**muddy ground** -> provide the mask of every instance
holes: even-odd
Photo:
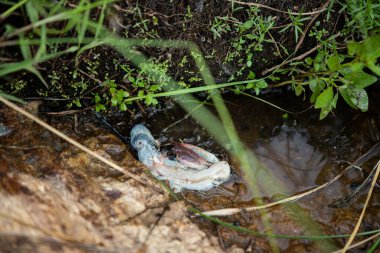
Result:
[[[107,166],[60,139],[31,121],[6,108],[1,108],[1,121],[8,131],[2,131],[0,151],[1,197],[2,208],[0,213],[1,233],[0,247],[2,252],[232,252],[272,252],[268,239],[234,231],[201,218],[193,217],[187,208],[195,207],[202,211],[230,207],[247,207],[255,205],[258,197],[263,197],[266,203],[288,195],[299,193],[328,181],[340,172],[348,161],[353,161],[371,147],[378,137],[375,128],[380,123],[378,113],[371,113],[366,116],[353,111],[332,117],[326,122],[320,122],[313,126],[309,122],[318,116],[318,112],[310,111],[304,115],[286,120],[280,118],[281,113],[255,101],[232,96],[227,98],[230,110],[235,109],[234,117],[240,136],[281,182],[287,185],[287,192],[266,191],[262,196],[256,196],[249,192],[238,165],[213,140],[197,123],[190,119],[183,119],[184,112],[177,107],[158,110],[144,122],[151,129],[155,137],[163,141],[181,140],[204,147],[231,163],[233,170],[233,178],[220,188],[203,193],[186,191],[178,195],[179,202],[168,195],[136,159],[136,154],[105,127],[101,125],[91,113],[81,115],[77,122],[73,117],[48,117],[38,114],[52,125],[64,133],[143,179],[155,189],[142,185]],[[274,233],[287,235],[330,234],[350,234],[359,215],[366,195],[365,190],[345,205],[337,208],[329,205],[349,194],[365,179],[379,153],[362,165],[363,173],[354,170],[332,185],[320,192],[292,204],[267,209]],[[329,240],[324,244],[309,240],[276,239],[276,243],[282,252],[327,252],[343,246],[345,240],[339,239]],[[222,218],[223,221],[259,232],[266,232],[261,212],[253,211]],[[379,192],[375,189],[375,195],[371,202],[360,231],[379,229]],[[127,135],[131,126],[119,119],[118,129]],[[39,103],[33,102],[24,107],[37,116]],[[317,230],[309,231],[310,227],[304,227],[306,217],[298,216],[304,212]],[[256,114],[247,114],[253,105]],[[294,108],[308,105],[301,101]],[[281,98],[268,96],[279,103]],[[287,99],[285,94],[281,94],[284,104]],[[178,125],[165,129],[179,120]],[[369,248],[370,244],[364,244],[361,249]],[[236,106],[238,100],[241,104],[237,111]],[[346,128],[341,134],[337,134],[342,128]],[[361,252],[359,248],[353,252]]]
[[[74,107],[78,111],[67,116],[59,112],[52,116],[46,112],[65,111],[68,107],[57,98],[63,96],[76,96],[72,83],[85,82],[89,91],[108,78],[112,78],[122,85],[129,86],[128,81],[123,78],[125,73],[115,67],[115,63],[128,64],[127,60],[110,48],[99,47],[77,56],[69,55],[39,65],[39,69],[52,86],[48,93],[49,98],[41,98],[37,91],[43,86],[36,77],[26,72],[14,74],[13,79],[33,83],[20,92],[29,100],[40,100],[45,102],[29,102],[25,108],[69,136],[145,180],[153,189],[141,184],[114,170],[60,139],[31,121],[4,106],[0,105],[0,252],[269,252],[273,250],[267,237],[258,237],[235,231],[202,218],[193,217],[187,208],[192,207],[204,210],[232,207],[248,207],[256,204],[262,197],[265,203],[305,191],[328,181],[335,176],[349,163],[362,155],[379,140],[380,108],[377,97],[378,89],[372,92],[370,112],[363,114],[350,110],[343,105],[323,122],[318,121],[318,111],[309,110],[299,116],[288,115],[251,99],[224,93],[226,102],[243,141],[286,187],[286,192],[267,191],[258,197],[250,192],[238,164],[214,140],[200,125],[189,117],[170,100],[161,101],[157,108],[147,108],[143,103],[132,106],[125,114],[112,110],[107,119],[127,137],[133,124],[144,123],[151,129],[154,136],[164,142],[180,140],[206,148],[232,165],[233,177],[219,189],[204,193],[186,191],[178,195],[179,201],[169,195],[136,159],[136,155],[129,145],[122,142],[89,111]],[[167,1],[138,1],[144,20],[136,16],[135,1],[119,1],[106,15],[106,25],[117,34],[135,38],[152,38],[190,40],[196,43],[204,54],[217,82],[224,82],[245,63],[240,62],[224,62],[227,52],[231,50],[231,41],[236,35],[232,30],[220,38],[213,38],[209,23],[217,16],[231,15],[231,4],[227,1],[210,1],[199,0],[174,3]],[[318,193],[292,204],[269,209],[266,215],[272,225],[273,233],[286,235],[335,234],[350,234],[360,214],[366,194],[365,189],[344,206],[337,208],[329,205],[351,193],[368,175],[379,154],[362,166],[364,171],[353,170],[338,182]],[[170,61],[168,72],[176,81],[187,80],[198,74],[192,59],[182,67],[180,63],[188,53],[183,50],[140,48],[143,52],[163,62]],[[345,239],[332,239],[323,244],[311,240],[275,239],[280,252],[328,252],[343,246]],[[286,59],[286,54],[273,55],[277,49],[274,43],[264,43],[264,49],[255,55],[252,67],[257,75]],[[264,233],[268,232],[260,212],[244,212],[220,219],[235,225]],[[298,112],[308,108],[309,104],[282,90],[269,90],[266,99],[288,110]],[[326,2],[317,1],[261,1],[265,5],[287,11],[315,11]],[[360,231],[379,230],[380,191],[376,189]],[[342,26],[341,13],[332,12],[329,23],[322,14],[317,20],[332,35]],[[292,32],[281,34],[278,29],[271,35],[291,54],[296,46]],[[262,8],[261,13],[274,16],[280,27],[290,22],[288,15]],[[306,36],[297,54],[301,54],[314,47],[317,43]],[[148,28],[144,30],[136,23],[148,19]],[[370,242],[352,252],[361,252],[370,247]],[[81,100],[89,103],[94,99],[87,93]],[[312,231],[303,225],[308,221],[317,229]],[[14,51],[8,50],[1,56],[14,57]],[[243,22],[247,15],[242,11],[237,17]],[[153,17],[158,18],[158,27],[153,24]],[[72,69],[81,70],[74,77]],[[244,80],[246,72],[236,80]],[[95,11],[94,20],[100,14]],[[195,80],[194,85],[202,84]]]
[[[120,173],[115,171],[66,143],[34,123],[18,114],[3,108],[1,112],[2,121],[11,132],[1,137],[0,169],[1,177],[1,214],[1,227],[0,252],[216,252],[220,251],[216,238],[198,228],[186,215],[186,209],[182,202],[172,202],[164,192],[157,192],[127,178],[121,177]],[[151,184],[159,188],[159,184],[143,173],[144,167],[136,161],[126,146],[113,135],[91,123],[94,119],[90,118],[81,124],[80,130],[75,130],[73,121],[57,120],[53,119],[50,123],[71,137],[78,140],[105,157],[114,161],[145,179]],[[37,113],[34,103],[27,105],[27,110]]]

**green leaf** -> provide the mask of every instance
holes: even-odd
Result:
[[[95,96],[95,103],[99,103],[101,100],[100,96],[97,94]]]
[[[121,111],[126,111],[127,109],[127,107],[125,103],[121,103],[119,107]]]
[[[268,86],[268,85],[266,81],[265,80],[261,80],[257,82],[256,85],[257,87],[261,89],[269,87]]]
[[[79,99],[77,99],[73,101],[77,107],[82,107],[81,103]]]
[[[251,28],[254,24],[254,20],[250,19],[251,20],[247,20],[244,24],[243,22],[243,25],[242,25],[245,30],[247,30]]]
[[[311,57],[307,57],[305,60],[305,63],[308,65],[312,65],[313,61]]]
[[[145,96],[144,95],[144,91],[142,90],[140,90],[137,95],[139,97]]]
[[[158,100],[155,98],[152,99],[152,104],[155,105],[159,104],[158,103]]]
[[[315,61],[314,64],[314,68],[315,72],[318,72],[320,69],[320,63],[319,63]]]
[[[357,56],[361,63],[363,63],[372,71],[378,75],[380,75],[380,67],[378,64],[377,66],[377,61],[380,56],[380,48],[379,44],[380,38],[380,34],[377,34],[377,35],[370,37],[366,39],[362,42],[360,43],[356,43],[356,48],[355,52]]]
[[[326,107],[332,102],[334,94],[333,93],[333,88],[330,86],[321,93],[318,97],[315,104],[315,108],[322,108]]]
[[[352,56],[355,55],[358,45],[359,44],[353,41],[351,41],[347,43],[348,54]]]
[[[254,87],[255,85],[255,83],[253,82],[251,82],[246,85],[246,89],[250,89]]]
[[[319,62],[319,63],[323,61],[324,57],[325,54],[321,52],[319,52],[315,58],[315,62]]]
[[[148,93],[145,99],[146,106],[147,105],[151,105],[153,102],[153,95],[150,93]]]
[[[350,98],[353,104],[355,104],[360,110],[364,112],[368,110],[368,97],[367,92],[363,89],[357,88],[353,88],[350,92]]]
[[[358,109],[356,105],[351,101],[350,97],[350,93],[348,92],[349,88],[347,88],[339,87],[339,92],[348,105],[350,105],[352,108],[357,109]]]
[[[311,103],[315,103],[315,102],[317,99],[320,93],[320,90],[318,89],[314,92],[313,93],[310,97],[310,101]]]
[[[253,40],[257,40],[258,38],[258,36],[253,34],[245,34],[247,35],[243,35],[247,38]]]
[[[325,118],[331,110],[332,109],[331,106],[327,106],[329,107],[325,107],[321,109],[321,111],[319,119],[321,120]]]
[[[309,86],[310,90],[313,92],[315,92],[318,88],[317,83],[318,85],[318,79],[312,79],[311,81],[310,79]]]
[[[340,67],[340,60],[338,55],[336,55],[329,57],[327,60],[327,65],[330,70],[335,71],[339,69]]]
[[[116,94],[116,97],[118,101],[120,101],[124,98],[123,91],[124,90],[118,90]]]
[[[278,77],[274,76],[269,76],[269,79],[272,81],[277,81],[282,80]]]
[[[332,107],[335,108],[336,108],[337,102],[339,97],[339,93],[337,92],[334,96],[332,103]]]
[[[39,48],[34,58],[35,61],[39,61],[42,57],[42,56],[46,54],[46,25],[42,25],[41,27],[40,40]]]
[[[160,85],[152,85],[149,90],[155,92],[153,91],[157,91],[160,87]]]
[[[303,90],[304,90],[302,86],[303,85],[297,85],[295,88],[295,92],[296,96],[297,96],[301,95]]]
[[[249,72],[249,73],[247,77],[247,79],[252,80],[254,80],[256,76],[254,72],[250,71]]]
[[[118,102],[118,100],[117,99],[113,97],[112,99],[111,97],[111,105],[113,106],[117,106]]]
[[[359,62],[354,63],[350,64],[350,68],[352,69],[352,72],[356,72],[360,71],[364,68],[364,64]]]
[[[378,80],[377,79],[376,77],[366,73],[365,72],[360,70],[361,71],[353,72],[344,78],[351,81],[353,86],[357,88],[361,88],[361,89],[365,88],[374,83]]]
[[[97,113],[98,112],[99,112],[103,110],[106,110],[106,107],[102,104],[97,104],[95,108]]]
[[[134,84],[135,82],[135,78],[132,76],[128,76],[128,80],[132,83]]]

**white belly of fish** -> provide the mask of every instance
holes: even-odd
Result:
[[[203,170],[197,170],[189,168],[169,167],[163,164],[156,164],[149,168],[153,175],[159,179],[164,180],[168,180],[172,189],[176,192],[179,192],[185,189],[203,191],[209,190],[228,180],[230,176],[230,168],[229,164],[225,161],[220,161]]]

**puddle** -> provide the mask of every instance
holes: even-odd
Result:
[[[124,183],[118,172],[113,173],[101,163],[96,161],[44,130],[14,113],[7,113],[0,119],[6,128],[2,128],[1,144],[8,147],[0,149],[0,175],[3,175],[0,185],[5,190],[0,197],[7,205],[5,210],[9,213],[16,212],[20,219],[45,221],[44,229],[54,231],[51,235],[72,233],[74,237],[83,238],[83,242],[112,247],[118,245],[126,250],[136,247],[171,249],[174,241],[184,249],[192,248],[196,252],[203,250],[194,247],[198,242],[215,251],[217,243],[224,250],[239,247],[251,252],[271,252],[270,243],[266,238],[239,233],[201,218],[191,218],[197,226],[188,219],[179,203],[169,204],[171,211],[165,211],[168,204],[167,196],[161,195],[129,180]],[[364,114],[344,108],[344,114],[338,109],[335,116],[322,121],[318,121],[319,113],[313,109],[301,114],[283,117],[283,113],[253,99],[228,95],[225,100],[231,113],[241,140],[255,154],[264,168],[271,173],[282,191],[265,181],[258,182],[260,193],[250,192],[237,162],[199,125],[179,108],[173,105],[147,112],[147,121],[141,122],[145,115],[125,118],[122,114],[116,114],[108,120],[122,133],[128,135],[133,124],[144,123],[162,143],[181,141],[199,146],[217,155],[219,159],[228,161],[232,165],[233,177],[221,187],[201,194],[193,191],[185,191],[179,195],[189,204],[203,211],[226,208],[255,206],[259,199],[267,203],[308,190],[329,181],[342,171],[349,163],[365,153],[377,141],[380,119],[377,112]],[[328,234],[350,234],[360,214],[367,192],[363,191],[346,206],[334,208],[329,205],[353,192],[364,180],[379,157],[378,155],[362,166],[363,172],[353,169],[336,182],[320,191],[293,203],[269,208],[264,216],[268,220],[273,233],[289,235]],[[79,117],[79,126],[70,118],[54,118],[49,122],[96,152],[117,162],[134,173],[143,175],[141,165],[136,163],[131,147],[123,145],[109,130],[99,124],[93,116]],[[345,240],[336,239],[322,245],[310,240],[276,239],[276,243],[282,252],[326,252],[342,246]],[[255,231],[268,232],[259,211],[241,213],[220,219]],[[376,188],[361,227],[362,232],[380,228],[380,193]],[[278,105],[291,111],[303,111],[308,105],[292,95],[280,94],[265,97]],[[179,217],[184,230],[192,231],[177,238],[176,227]],[[163,220],[151,234],[150,228],[155,225],[161,213],[166,213]],[[190,245],[184,235],[191,236],[196,234],[198,239]],[[33,211],[21,209],[24,204],[33,205]],[[60,221],[60,214],[72,217],[66,221]],[[9,231],[23,231],[23,227],[19,225]],[[49,220],[43,215],[46,208],[51,214]],[[164,236],[164,231],[170,231],[170,237]],[[125,221],[130,222],[125,226],[118,226]],[[261,170],[256,170],[256,174],[259,179]]]
[[[276,184],[282,185],[282,190],[260,181],[260,193],[255,195],[250,192],[237,163],[233,161],[226,151],[222,149],[206,131],[191,118],[187,118],[182,110],[176,107],[158,112],[145,122],[154,136],[164,143],[179,140],[199,146],[213,152],[220,158],[229,161],[233,168],[233,179],[223,185],[222,189],[217,189],[201,194],[187,191],[182,194],[185,200],[202,210],[211,210],[223,208],[255,206],[257,198],[263,198],[265,202],[270,202],[305,191],[329,181],[376,143],[377,137],[376,132],[380,123],[378,114],[364,114],[345,108],[336,111],[336,115],[319,122],[319,111],[312,109],[304,113],[295,115],[289,114],[285,118],[283,112],[249,98],[230,96],[224,98],[231,113],[241,140],[257,157],[263,166],[275,179]],[[350,202],[345,207],[335,208],[329,206],[350,193],[362,183],[380,156],[379,153],[375,158],[364,164],[361,171],[353,169],[336,182],[320,191],[296,202],[302,212],[312,219],[320,233],[335,234],[351,233],[361,211],[366,194],[365,190],[361,192]],[[211,224],[203,219],[193,219],[203,228],[218,237],[226,248],[236,245],[245,249],[255,249],[259,243],[263,249],[269,247],[268,240],[234,232],[228,229]],[[293,235],[307,235],[302,219],[298,221],[291,216],[284,206],[269,208],[271,226],[274,233]],[[261,232],[265,232],[259,212],[248,212],[221,219]],[[380,197],[379,191],[375,190],[361,229],[365,230],[378,229],[380,225],[379,219]],[[290,111],[303,111],[308,105],[293,95],[280,94],[267,97],[267,99]],[[293,251],[296,247],[298,252],[320,252],[327,249],[310,242],[302,243],[298,240],[278,239],[278,245],[282,251]],[[336,240],[330,243],[329,249],[343,246],[343,240]],[[260,179],[260,169],[256,173]]]

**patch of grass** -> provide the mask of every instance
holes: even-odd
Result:
[[[345,26],[343,32],[346,36],[350,36],[355,39],[360,38],[366,38],[373,35],[377,34],[379,32],[380,24],[380,3],[376,1],[366,0],[348,0],[346,1],[339,1],[341,8],[339,12],[345,15]]]

